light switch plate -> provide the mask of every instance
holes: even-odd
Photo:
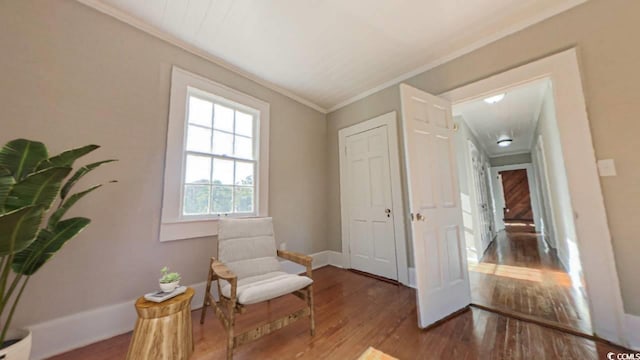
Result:
[[[616,168],[615,167],[615,163],[613,159],[603,159],[597,161],[598,168],[599,172],[599,175],[602,177],[617,176]]]

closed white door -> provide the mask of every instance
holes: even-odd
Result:
[[[350,259],[352,268],[394,280],[398,279],[396,260],[395,238],[393,218],[389,158],[389,148],[386,125],[346,137],[346,152],[349,205],[349,215]]]
[[[408,187],[410,204],[412,239],[415,257],[419,326],[424,328],[465,307],[470,304],[470,289],[467,268],[465,247],[462,236],[462,217],[453,144],[453,125],[451,113],[451,104],[447,101],[406,85],[402,83],[401,92],[405,153],[408,177]]]
[[[472,169],[476,198],[476,212],[478,219],[478,227],[477,231],[479,232],[481,241],[481,247],[478,251],[484,251],[492,239],[491,230],[489,208],[489,203],[487,191],[485,168],[484,164],[477,149],[473,143],[469,142],[470,151],[471,155]],[[480,252],[478,256],[482,255]]]

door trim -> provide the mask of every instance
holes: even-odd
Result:
[[[343,268],[351,268],[350,259],[350,240],[348,228],[348,222],[349,197],[345,195],[348,190],[348,184],[346,164],[346,137],[384,126],[386,125],[389,150],[390,179],[394,228],[398,281],[404,285],[409,286],[407,245],[406,238],[401,176],[396,112],[393,111],[385,114],[339,130],[340,193],[341,227],[343,263]]]
[[[588,294],[588,301],[593,328],[596,335],[611,342],[628,346],[628,336],[624,330],[624,316],[623,305],[616,265],[600,181],[596,164],[596,160],[586,107],[576,47],[561,52],[455,89],[440,95],[454,103],[458,103],[482,98],[541,79],[552,79],[558,126],[573,208],[578,217],[575,221],[578,245]]]

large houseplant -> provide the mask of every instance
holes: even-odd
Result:
[[[0,317],[4,320],[0,327],[0,350],[12,344],[6,338],[15,311],[27,283],[32,275],[36,272],[68,241],[74,237],[90,223],[90,219],[82,217],[65,218],[66,212],[80,199],[102,185],[95,185],[79,192],[71,193],[72,188],[84,176],[97,167],[115,160],[105,160],[85,165],[73,172],[73,164],[79,158],[97,149],[98,145],[90,145],[66,151],[58,155],[49,157],[47,149],[43,143],[22,139],[9,141],[0,151]]]

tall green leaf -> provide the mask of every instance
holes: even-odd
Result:
[[[36,240],[31,243],[29,247],[18,253],[15,257],[11,268],[17,273],[29,276],[32,275],[58,251],[66,242],[74,237],[90,223],[90,219],[78,217],[60,221],[52,230],[46,229],[42,229],[38,234]]]
[[[8,169],[0,167],[0,214],[4,212],[4,207],[6,199],[10,191],[12,186],[15,182],[15,180]]]
[[[40,162],[48,158],[48,153],[44,144],[40,142],[37,142],[24,139],[17,139],[7,143],[0,151],[0,167],[3,167],[9,170],[13,175],[16,181],[20,181],[33,171]]]
[[[0,256],[3,256],[18,252],[29,246],[34,240],[38,231],[43,215],[43,210],[42,206],[28,206],[0,215]]]
[[[71,167],[58,167],[46,169],[32,174],[20,181],[14,184],[5,202],[5,208],[12,210],[26,206],[38,204],[43,206],[45,210],[49,209],[58,194],[63,180],[71,171]]]
[[[72,187],[85,175],[96,168],[103,164],[113,162],[117,160],[112,159],[97,162],[86,165],[77,170],[71,178],[66,182],[62,188],[60,197],[63,199],[66,198]]]
[[[76,160],[81,157],[101,147],[97,145],[87,145],[82,147],[62,152],[61,154],[57,155],[45,160],[38,164],[36,171],[42,170],[47,168],[56,167],[71,167]]]
[[[96,185],[88,189],[78,193],[73,194],[62,203],[58,209],[53,213],[49,219],[48,224],[48,228],[51,229],[56,226],[56,225],[64,215],[76,202],[89,193],[102,186],[102,184]]]

